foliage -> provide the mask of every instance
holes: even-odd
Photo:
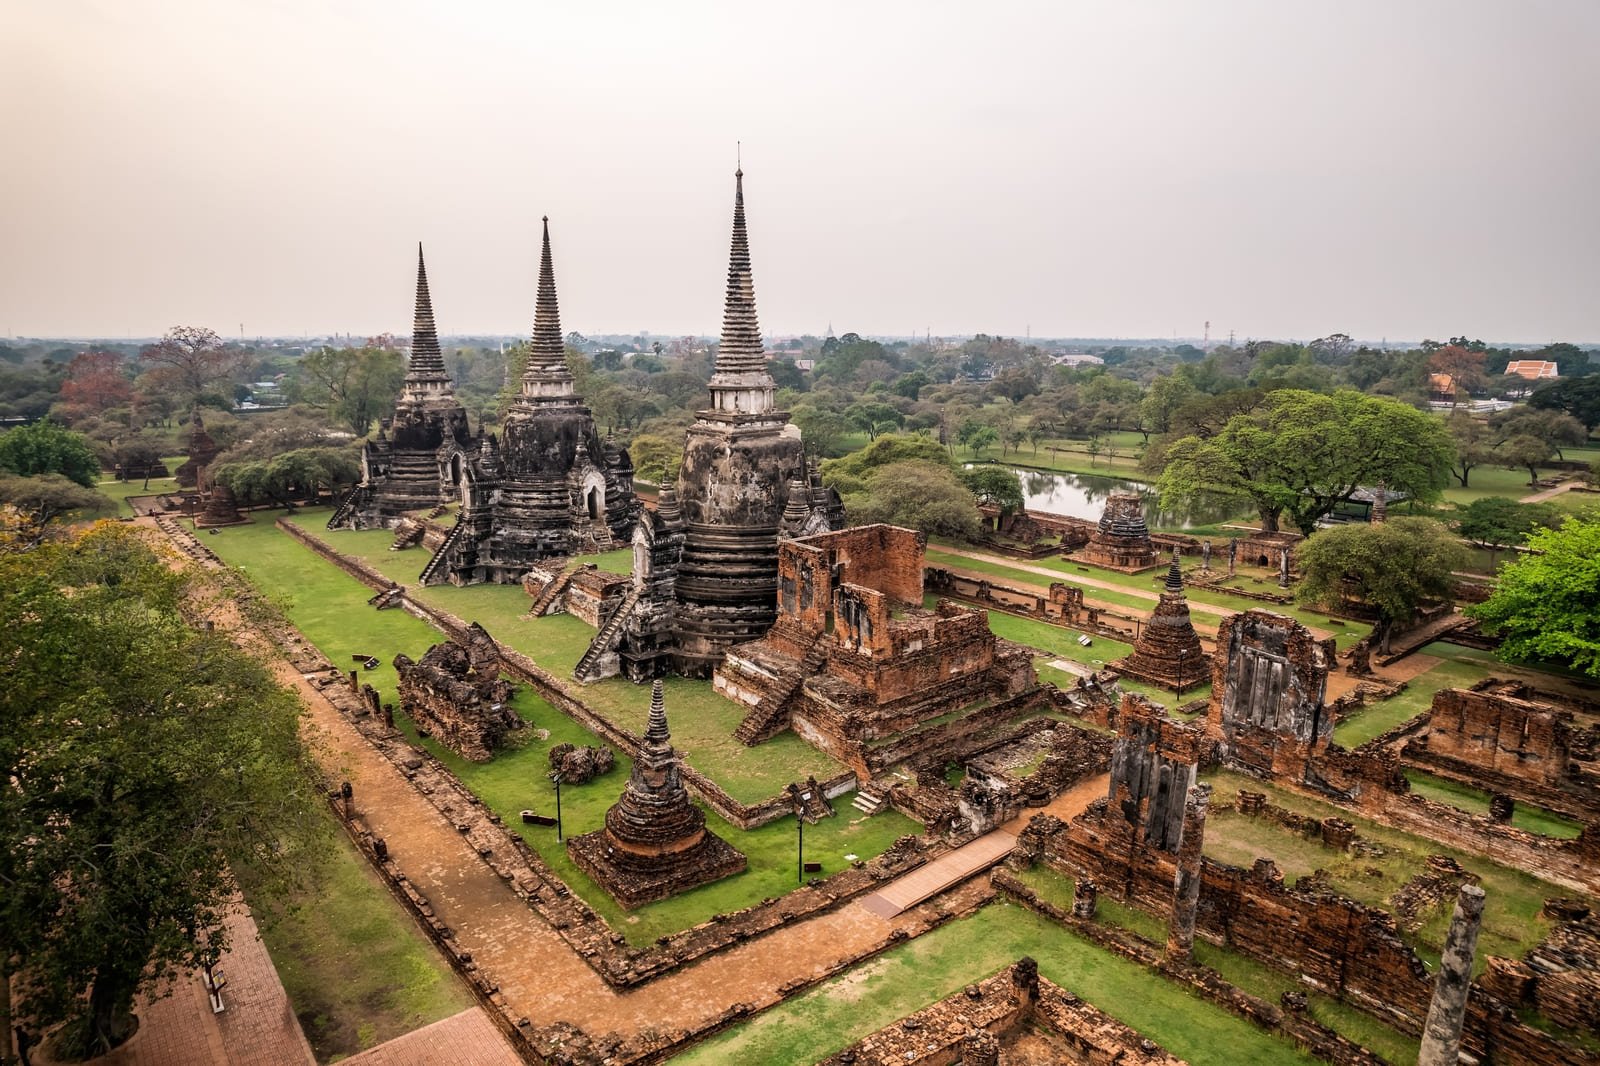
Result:
[[[864,492],[867,481],[875,471],[893,463],[913,461],[954,468],[946,449],[931,437],[909,434],[882,434],[862,449],[842,458],[825,461],[822,470],[824,483],[844,494]]]
[[[1560,527],[1535,531],[1527,540],[1530,553],[1508,563],[1500,570],[1495,590],[1487,601],[1467,609],[1468,614],[1480,620],[1484,631],[1505,637],[1498,654],[1509,660],[1545,659],[1567,664],[1593,678],[1600,678],[1600,553],[1600,513],[1592,512],[1586,515],[1569,517]]]
[[[663,434],[641,434],[633,438],[629,446],[629,453],[634,465],[636,478],[664,487],[676,484],[678,472],[682,462],[683,440],[682,435],[670,436]]]
[[[1453,572],[1465,566],[1466,552],[1444,525],[1426,518],[1397,517],[1380,524],[1349,524],[1318,532],[1299,546],[1296,553],[1303,575],[1296,596],[1302,604],[1335,604],[1344,599],[1354,599],[1377,610],[1384,643],[1394,625],[1410,620],[1424,601],[1448,599],[1454,588]]]
[[[222,919],[234,890],[230,869],[249,870],[264,902],[281,895],[310,860],[321,831],[311,763],[298,734],[300,704],[225,634],[193,627],[181,613],[193,590],[131,529],[104,523],[68,542],[0,555],[0,662],[7,664],[0,692],[0,755],[10,787],[0,792],[4,901],[0,905],[0,959],[17,959],[19,1016],[42,1028],[65,1020],[64,1054],[101,1053],[125,1034],[133,997],[140,987],[217,958],[227,939]]]
[[[30,425],[13,428],[0,435],[0,470],[24,477],[47,474],[60,474],[86,488],[93,488],[99,479],[100,463],[93,448],[85,437],[51,421],[45,420]]]
[[[1022,509],[1025,499],[1020,480],[1013,470],[1002,466],[982,465],[961,471],[959,475],[961,481],[974,495],[979,503],[997,506],[1004,517]]]
[[[1592,431],[1600,427],[1600,375],[1592,374],[1576,378],[1562,378],[1538,388],[1530,395],[1528,402],[1531,407],[1564,411]]]
[[[808,451],[823,456],[837,455],[842,449],[843,439],[850,429],[850,423],[844,415],[822,406],[814,399],[794,406],[791,417],[793,424],[800,428]]]
[[[1499,457],[1493,447],[1489,428],[1486,423],[1463,410],[1452,412],[1445,422],[1455,445],[1455,458],[1450,471],[1463,488],[1468,488],[1471,471],[1477,466],[1495,462]]]
[[[296,393],[307,402],[326,410],[359,437],[365,436],[373,420],[391,407],[400,391],[405,372],[405,363],[399,351],[378,347],[346,348],[335,349],[323,347],[307,354],[300,362]]]
[[[1587,442],[1588,429],[1575,418],[1562,411],[1522,406],[1491,416],[1490,425],[1501,441],[1521,434],[1532,436],[1549,443],[1558,458],[1564,459],[1562,447],[1581,447]]]
[[[211,328],[178,326],[168,330],[161,341],[142,350],[139,358],[150,367],[145,376],[151,379],[158,390],[170,393],[186,404],[196,402],[208,395],[219,395],[232,389],[223,388],[232,385],[250,361],[250,353],[225,343]]]
[[[1528,471],[1530,486],[1538,481],[1538,467],[1550,460],[1556,449],[1549,441],[1531,434],[1520,434],[1502,442],[1495,450],[1502,464],[1511,469],[1524,469]]]
[[[1556,524],[1560,516],[1556,509],[1546,504],[1523,504],[1501,496],[1490,496],[1475,500],[1457,513],[1457,530],[1461,536],[1485,547],[1504,547],[1523,543],[1534,530]]]
[[[123,371],[124,360],[121,354],[100,349],[89,349],[74,357],[67,366],[67,377],[61,387],[61,398],[67,404],[90,411],[97,412],[129,404],[132,398],[131,383]]]
[[[1439,348],[1430,355],[1428,365],[1431,372],[1449,376],[1452,381],[1453,392],[1457,395],[1481,389],[1485,382],[1485,352],[1453,343]]]
[[[15,506],[34,533],[34,539],[41,535],[46,524],[59,517],[72,514],[91,516],[107,514],[115,509],[115,502],[98,491],[84,487],[58,474],[43,474],[26,477],[0,476],[0,502]]]
[[[269,500],[288,505],[297,493],[309,501],[314,501],[324,489],[336,494],[340,488],[355,484],[360,478],[360,468],[347,448],[312,447],[293,450],[264,459],[214,463],[214,480],[230,489],[244,503]]]
[[[979,533],[980,524],[973,494],[947,465],[907,459],[877,468],[866,477],[862,492],[841,493],[852,524],[888,523],[922,531],[931,535],[971,539]]]
[[[1164,508],[1183,509],[1208,490],[1249,499],[1257,508],[1265,529],[1276,530],[1283,514],[1303,533],[1310,535],[1319,520],[1363,486],[1386,485],[1424,502],[1437,498],[1447,480],[1454,452],[1450,437],[1441,420],[1395,401],[1343,389],[1328,396],[1299,390],[1281,390],[1268,394],[1257,408],[1230,417],[1218,435],[1208,439],[1193,434],[1169,445],[1159,483]]]

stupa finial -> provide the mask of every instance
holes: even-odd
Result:
[[[548,216],[542,218],[542,246],[536,304],[536,315],[524,377],[525,387],[541,382],[559,382],[571,384],[571,374],[566,365],[563,335],[561,329],[551,250]],[[549,394],[547,389],[534,391]]]
[[[1174,547],[1171,563],[1165,583],[1165,587],[1168,592],[1177,593],[1182,592],[1183,586],[1180,551]]]
[[[419,240],[416,288],[411,350],[406,378],[408,382],[448,379],[439,342],[432,307],[422,244]]]

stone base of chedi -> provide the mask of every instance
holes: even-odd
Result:
[[[1144,515],[1141,497],[1134,492],[1114,491],[1109,495],[1101,518],[1087,545],[1072,556],[1090,564],[1128,572],[1136,572],[1156,566],[1157,560]]]
[[[1180,693],[1210,682],[1211,667],[1192,622],[1183,590],[1181,570],[1178,555],[1174,554],[1168,577],[1155,610],[1142,629],[1131,655],[1108,665],[1120,675]]]
[[[500,677],[500,654],[494,640],[475,622],[462,640],[433,645],[416,663],[403,654],[395,656],[401,710],[423,731],[465,759],[481,762],[488,761],[510,733],[526,725],[508,705],[514,687]]]
[[[653,685],[649,724],[627,785],[619,801],[606,812],[605,828],[567,840],[568,853],[576,865],[605,889],[622,907],[631,909],[746,870],[746,856],[705,828],[705,814],[689,801],[670,740],[660,680]]]

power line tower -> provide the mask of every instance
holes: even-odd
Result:
[[[1210,325],[1209,320],[1205,320],[1204,327],[1202,349],[1204,351],[1209,351],[1209,333]]]

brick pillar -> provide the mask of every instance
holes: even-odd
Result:
[[[1073,916],[1080,919],[1089,920],[1094,919],[1097,908],[1097,886],[1094,881],[1086,877],[1080,877],[1074,880],[1074,889],[1072,911]]]
[[[1202,851],[1205,821],[1211,792],[1210,785],[1202,783],[1190,788],[1185,800],[1182,832],[1177,857],[1173,902],[1166,953],[1171,960],[1188,960],[1192,953],[1198,901],[1202,877]]]
[[[1485,898],[1484,890],[1468,883],[1460,888],[1427,1016],[1417,1066],[1457,1066],[1463,1022],[1470,990],[1472,966]]]
[[[963,1038],[960,1047],[959,1066],[999,1066],[1000,1043],[993,1035],[982,1029],[974,1029]]]
[[[1023,956],[1013,967],[1011,973],[1013,991],[1019,1007],[1019,1019],[1025,1019],[1031,1016],[1037,1002],[1039,993],[1039,980],[1037,961],[1028,956]]]

